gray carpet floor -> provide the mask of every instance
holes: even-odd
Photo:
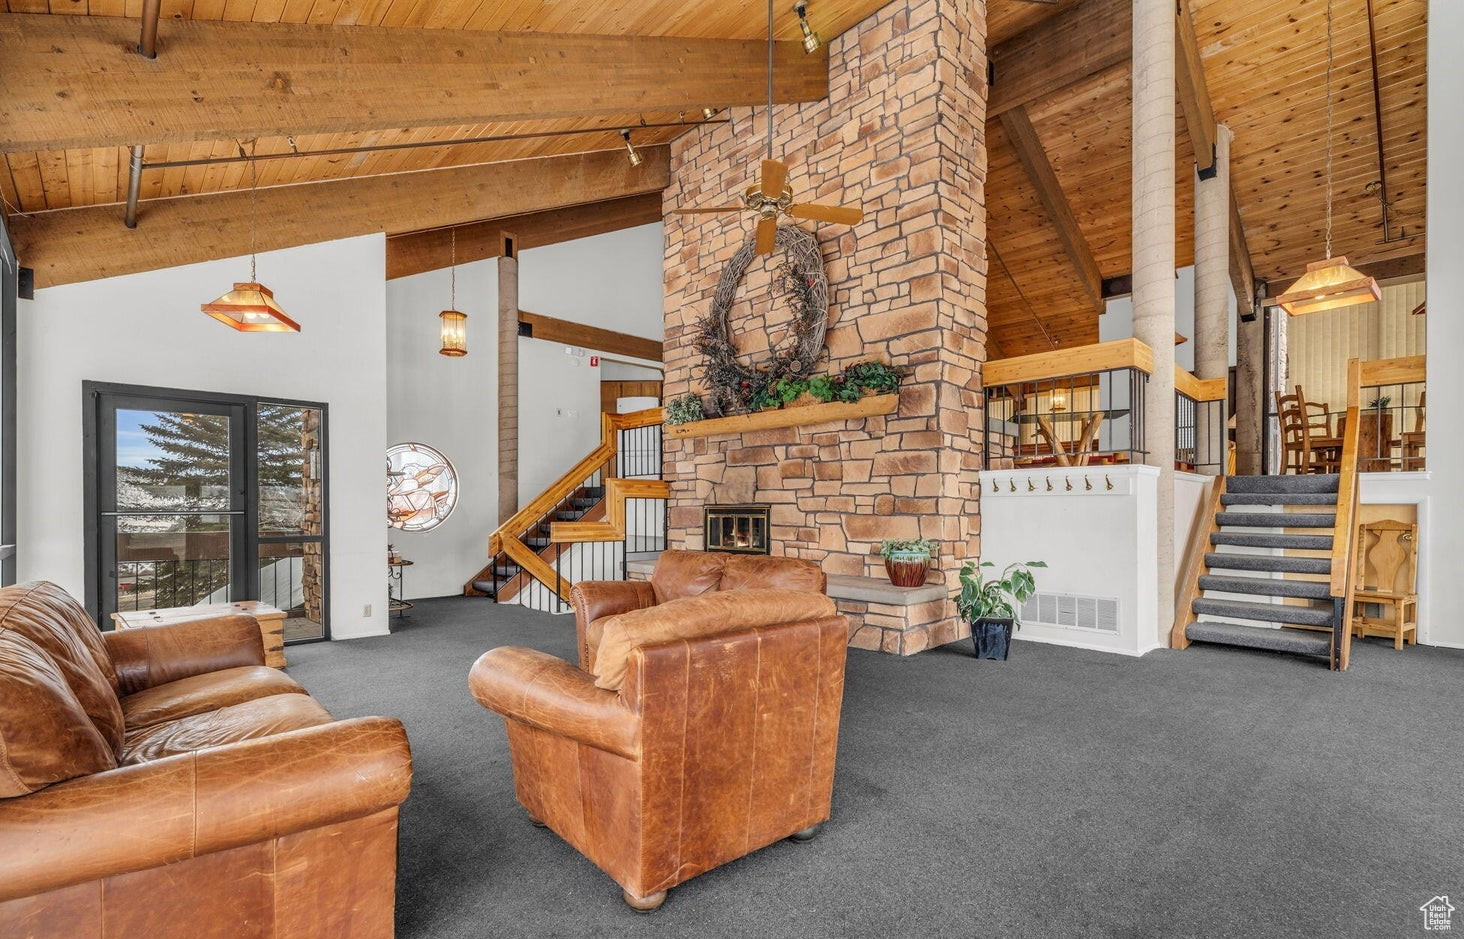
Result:
[[[623,907],[618,887],[552,833],[531,827],[515,801],[502,721],[471,699],[465,677],[475,657],[494,645],[524,645],[573,658],[573,620],[474,599],[421,601],[393,636],[289,648],[290,672],[339,716],[386,714],[404,720],[414,751],[415,779],[401,822],[397,936],[407,939],[471,937],[1158,937],[1387,937],[1423,935],[1420,905],[1442,893],[1464,908],[1464,652],[1412,647],[1398,653],[1376,639],[1355,646],[1351,671],[1334,674],[1306,659],[1216,647],[1156,652],[1139,660],[1018,641],[1005,663],[978,661],[960,643],[909,659],[850,651],[832,822],[811,844],[780,843],[675,888],[661,911],[644,917]]]

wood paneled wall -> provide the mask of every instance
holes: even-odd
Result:
[[[1425,316],[1413,316],[1411,311],[1424,301],[1424,281],[1384,286],[1382,301],[1334,311],[1288,318],[1288,355],[1286,389],[1300,384],[1308,400],[1325,402],[1340,410],[1346,398],[1346,369],[1349,358],[1376,359],[1425,354]],[[1417,403],[1418,389],[1411,389],[1403,401],[1393,400],[1393,405],[1413,406]]]
[[[662,382],[650,380],[646,381],[601,381],[602,413],[617,413],[617,401],[623,397],[651,397],[659,399],[662,397]]]

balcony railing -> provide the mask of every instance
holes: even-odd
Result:
[[[1227,378],[1200,380],[1188,372],[1175,367],[1176,403],[1176,469],[1217,475],[1228,472],[1229,438],[1225,410],[1228,387]]]
[[[1359,416],[1358,468],[1360,472],[1418,471],[1426,468],[1426,429],[1425,356],[1410,356],[1390,359],[1365,361],[1361,363],[1361,388]]]

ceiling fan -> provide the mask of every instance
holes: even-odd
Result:
[[[792,190],[786,183],[788,171],[786,165],[773,157],[773,1],[768,1],[768,103],[766,111],[767,127],[767,158],[762,161],[759,183],[746,189],[742,197],[742,204],[673,210],[673,214],[727,213],[748,210],[757,215],[755,250],[758,255],[768,255],[775,249],[778,220],[780,216],[850,225],[858,224],[863,218],[863,210],[853,207],[794,203]]]

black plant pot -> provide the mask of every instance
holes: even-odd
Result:
[[[1014,622],[1011,618],[983,618],[975,621],[972,625],[972,639],[976,658],[995,660],[1007,660]]]

